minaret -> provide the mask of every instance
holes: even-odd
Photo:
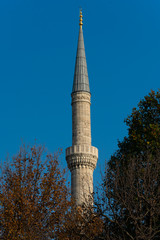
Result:
[[[68,166],[71,172],[71,190],[72,196],[75,200],[77,205],[81,205],[82,203],[86,203],[91,200],[92,203],[93,183],[93,172],[96,166],[97,161],[98,157],[98,149],[91,145],[91,122],[90,109],[91,101],[90,103],[91,94],[90,92],[88,75],[84,44],[83,35],[82,24],[83,26],[82,17],[82,11],[80,11],[79,35],[76,60],[73,87],[71,96],[72,98],[72,146],[66,149],[66,158]]]

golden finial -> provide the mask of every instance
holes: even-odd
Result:
[[[82,10],[80,10],[80,19],[79,24],[82,29],[83,22],[83,19]]]

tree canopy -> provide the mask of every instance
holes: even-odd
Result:
[[[66,181],[64,177],[64,171],[61,171],[58,160],[59,153],[53,155],[45,151],[44,147],[34,145],[36,146],[30,147],[22,146],[18,154],[12,159],[11,164],[5,165],[0,181],[0,227],[2,239],[23,239],[27,240],[34,239],[53,239],[60,227],[63,223],[65,218],[65,214],[70,205],[68,190],[66,186]]]
[[[138,107],[133,109],[132,113],[125,121],[128,127],[128,136],[125,137],[122,142],[118,142],[118,149],[108,162],[106,171],[103,182],[103,195],[102,204],[106,207],[100,208],[103,214],[105,212],[105,219],[107,223],[106,228],[107,232],[109,228],[109,239],[123,239],[152,240],[160,238],[160,159],[160,91],[156,92],[152,91],[139,102]]]
[[[160,147],[160,91],[156,92],[152,91],[140,101],[137,108],[133,108],[132,114],[125,120],[125,122],[128,127],[128,136],[124,138],[123,142],[119,142],[117,154],[118,155],[123,155],[134,154],[141,153],[144,151],[148,150],[152,151]]]

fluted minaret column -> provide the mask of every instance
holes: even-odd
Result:
[[[91,96],[90,92],[88,76],[87,67],[83,37],[82,22],[82,13],[80,10],[80,24],[78,44],[76,60],[73,86],[72,95],[71,93],[72,99],[72,146],[66,149],[66,158],[68,166],[71,172],[71,189],[72,195],[76,201],[78,205],[92,201],[91,196],[93,192],[93,172],[96,166],[97,161],[98,157],[98,149],[92,146],[91,145],[91,122],[90,107],[91,103],[90,100]]]

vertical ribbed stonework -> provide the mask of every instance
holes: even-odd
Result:
[[[89,92],[85,92],[81,91],[80,92],[76,92],[72,93],[72,145],[79,145],[84,144],[91,145],[91,129],[90,110],[90,98],[91,96]]]
[[[92,146],[91,145],[91,122],[90,107],[91,103],[90,100],[91,96],[90,92],[88,75],[84,43],[83,37],[82,22],[82,12],[80,11],[80,24],[78,43],[76,59],[74,78],[73,87],[71,97],[72,95],[72,147],[66,148],[66,158],[68,166],[71,172],[71,187],[72,195],[75,199],[77,204],[79,205],[85,202],[92,201],[90,197],[93,192],[93,172],[96,166],[97,161],[98,157],[98,149]]]

